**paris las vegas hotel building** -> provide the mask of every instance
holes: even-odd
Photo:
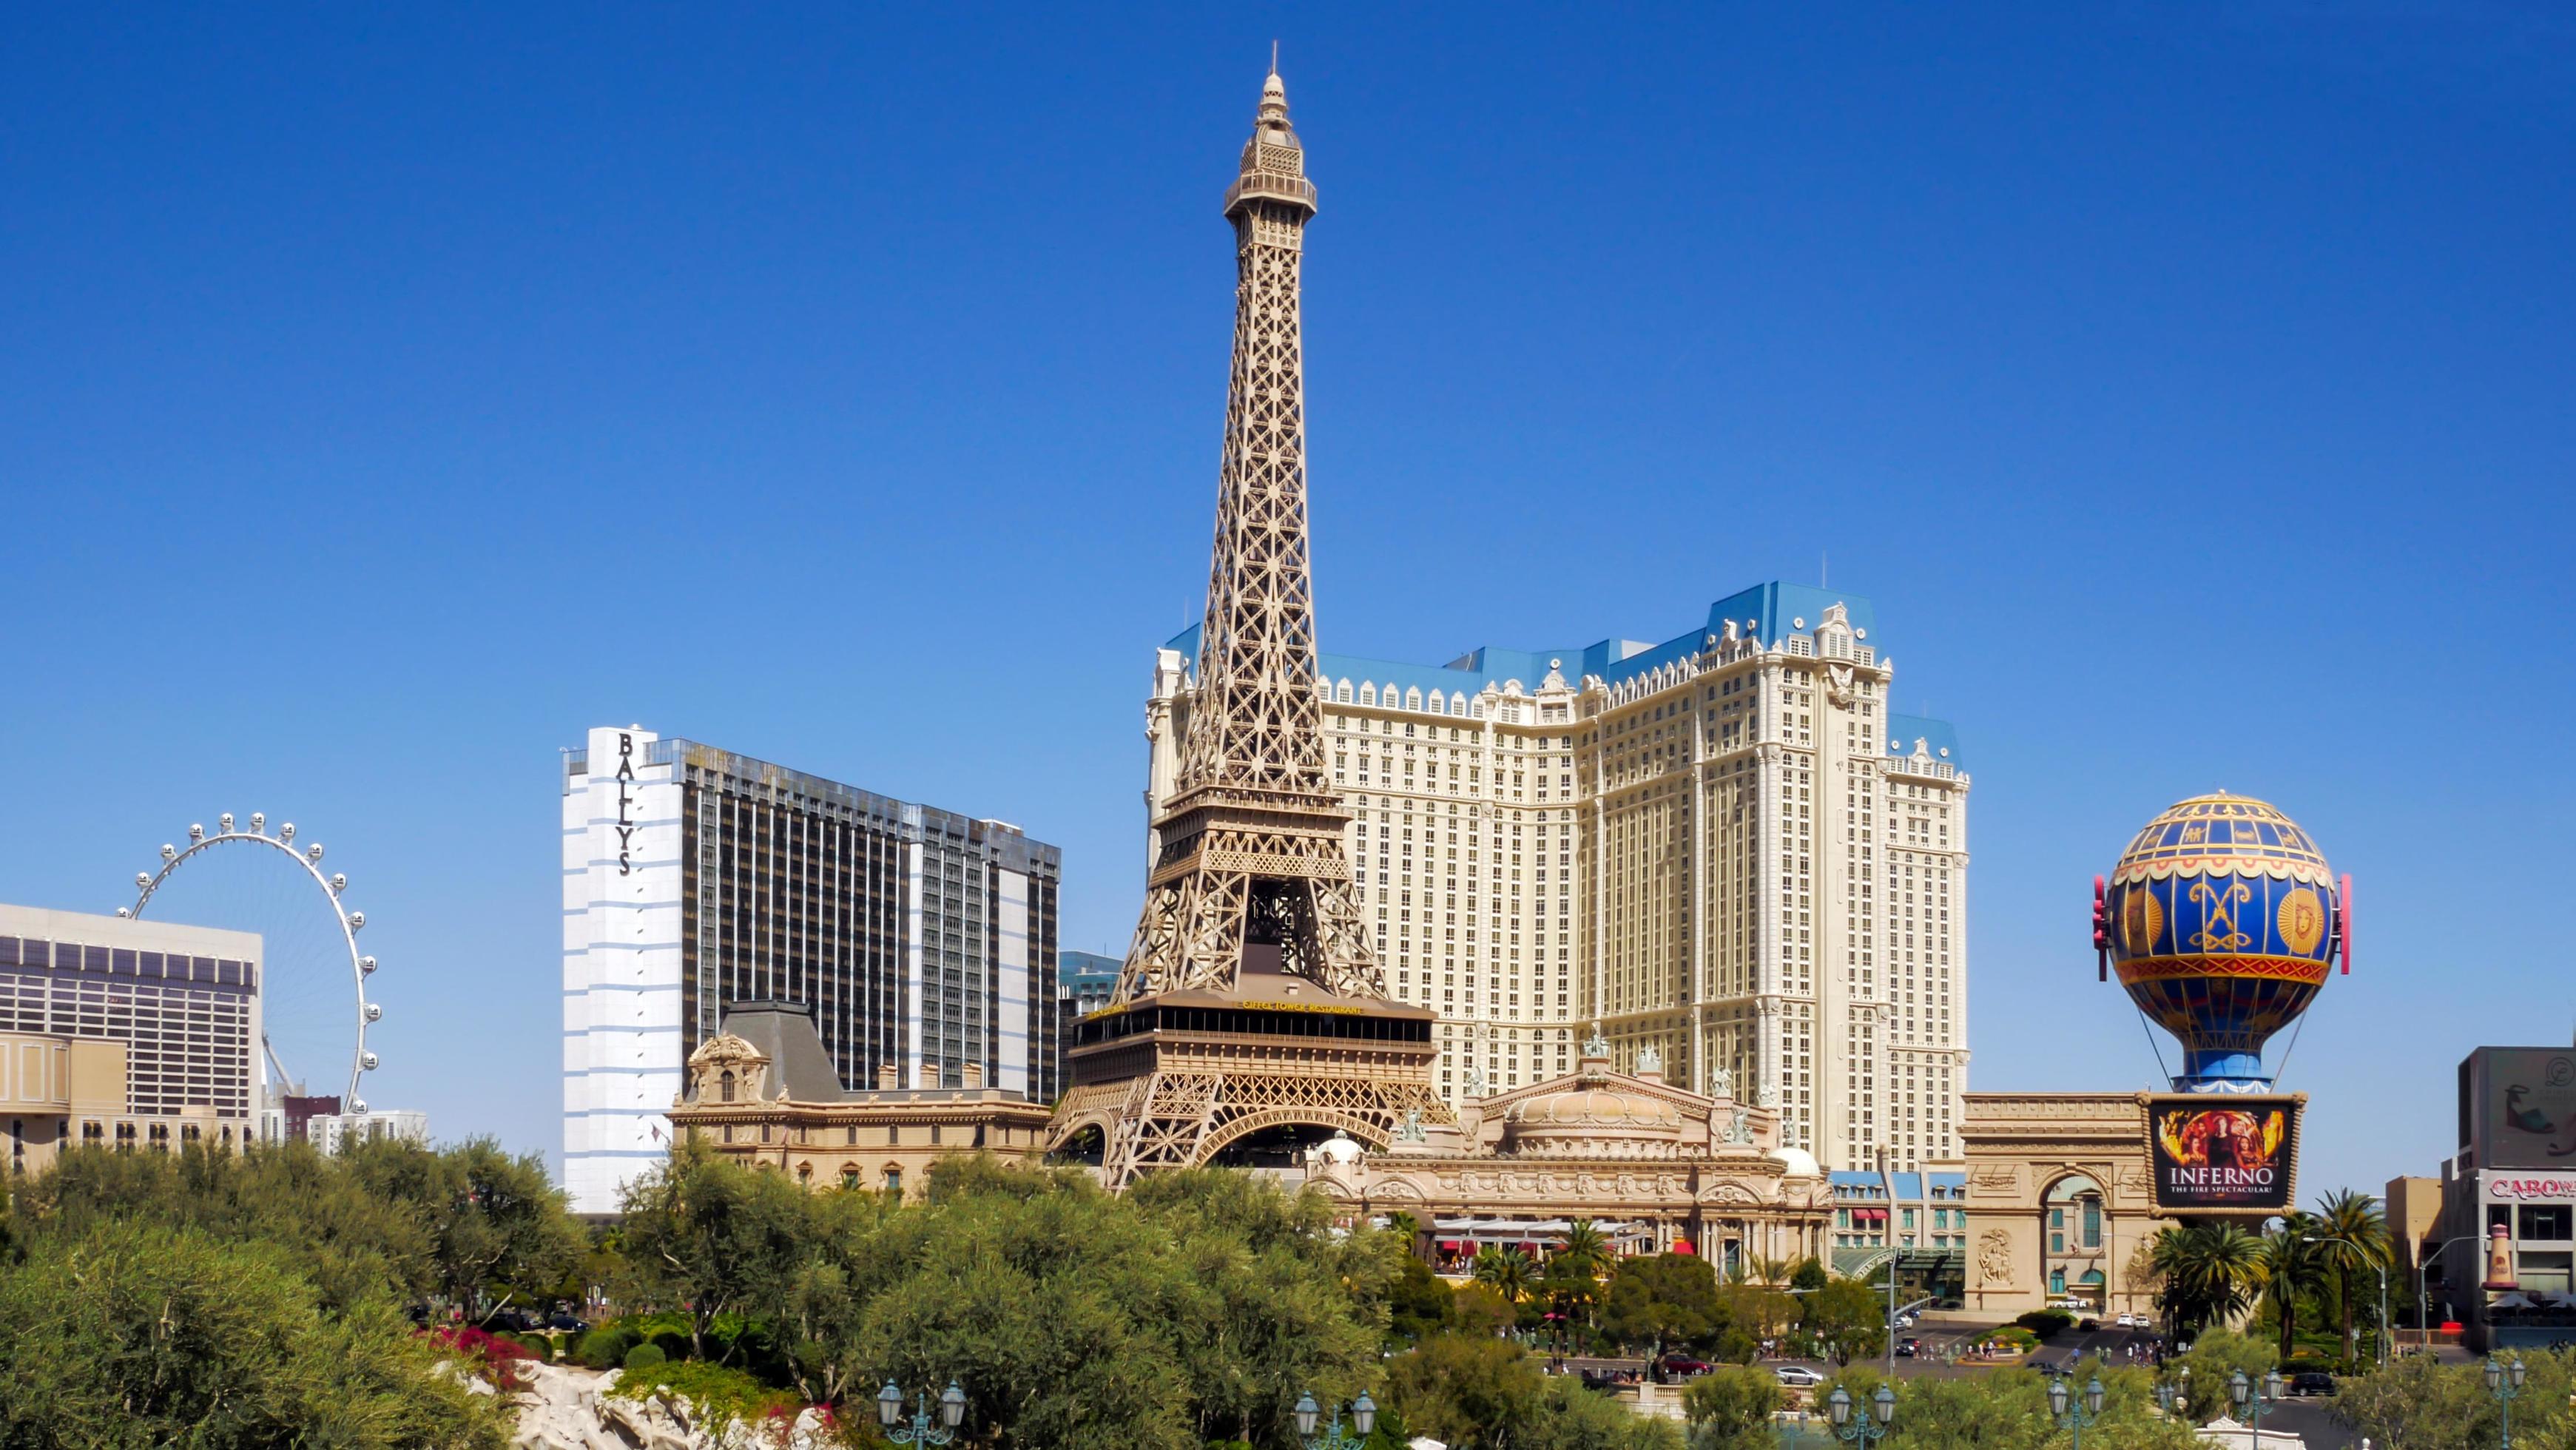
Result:
[[[1331,777],[1355,816],[1346,839],[1391,996],[1439,1013],[1439,1088],[1451,1102],[1572,1072],[1579,1040],[1598,1022],[1623,1068],[1654,1048],[1667,1081],[1781,1107],[1784,1139],[1837,1168],[1907,1168],[1956,1157],[1966,1066],[1966,774],[1947,723],[1890,712],[1892,672],[1862,597],[1774,582],[1717,602],[1704,626],[1658,646],[1615,640],[1558,652],[1475,651],[1442,668],[1320,656]],[[1195,628],[1159,650],[1148,714],[1151,820],[1174,786],[1198,650]]]

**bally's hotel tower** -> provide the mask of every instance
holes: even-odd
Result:
[[[1903,1168],[1955,1157],[1966,1076],[1967,771],[1948,723],[1894,711],[1894,668],[1865,597],[1775,582],[1717,601],[1702,624],[1664,643],[1613,640],[1555,651],[1477,650],[1440,667],[1322,654],[1318,661],[1331,779],[1352,815],[1345,843],[1391,997],[1438,1012],[1438,1088],[1452,1103],[1574,1071],[1577,1044],[1597,1023],[1624,1068],[1653,1061],[1671,1082],[1781,1108],[1785,1140],[1840,1168]],[[1173,791],[1199,650],[1194,629],[1159,650],[1148,712],[1150,820]]]
[[[898,800],[691,741],[613,726],[589,731],[586,747],[564,751],[562,786],[564,957],[565,1186],[577,1212],[614,1212],[624,1186],[668,1152],[667,1111],[681,1091],[686,1060],[736,1002],[788,1002],[809,1008],[843,1089],[994,1086],[1043,1102],[1056,1096],[1055,947],[1060,853],[1010,825]]]

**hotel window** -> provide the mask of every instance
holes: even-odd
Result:
[[[2524,1240],[2567,1240],[2576,1236],[2576,1232],[2571,1232],[2571,1204],[2524,1204],[2518,1210],[2517,1238]]]

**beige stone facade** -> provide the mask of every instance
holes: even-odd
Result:
[[[74,1145],[160,1152],[200,1144],[235,1153],[247,1147],[250,1138],[238,1121],[219,1117],[209,1106],[191,1105],[169,1115],[130,1112],[128,1046],[121,1041],[0,1032],[0,1127],[6,1131],[6,1171],[31,1174],[50,1168],[60,1152]]]
[[[779,1004],[754,1003],[726,1016],[723,1030],[699,1046],[688,1061],[684,1090],[667,1114],[675,1139],[693,1140],[753,1166],[783,1172],[808,1188],[864,1188],[922,1198],[930,1165],[950,1154],[988,1152],[1007,1160],[1035,1161],[1040,1155],[1050,1112],[1015,1092],[980,1085],[977,1065],[968,1064],[966,1087],[900,1089],[890,1063],[877,1090],[846,1093],[834,1079],[808,1010]]]
[[[1968,1311],[2008,1317],[2058,1301],[2077,1301],[2083,1313],[2154,1312],[2154,1288],[2145,1264],[2149,1241],[2169,1222],[2154,1211],[2147,1149],[2146,1095],[2131,1093],[1973,1093],[1966,1096],[1963,1132],[1967,1174],[1968,1253],[1965,1300]]]
[[[1467,1102],[1456,1127],[1428,1128],[1380,1153],[1339,1137],[1310,1151],[1307,1181],[1355,1212],[1370,1215],[1409,1213],[1432,1250],[1462,1257],[1480,1243],[1543,1243],[1576,1218],[1614,1227],[1614,1241],[1630,1252],[1661,1252],[1685,1243],[1724,1269],[1758,1258],[1789,1259],[1822,1253],[1832,1193],[1812,1154],[1779,1144],[1779,1112],[1693,1092],[1663,1081],[1650,1053],[1644,1071],[1613,1071],[1605,1043],[1567,1075]]]
[[[1958,1156],[1958,1106],[1967,1081],[1966,867],[1968,778],[1941,723],[1892,713],[1893,664],[1869,636],[1865,600],[1771,584],[1718,603],[1706,629],[1656,647],[1623,642],[1533,656],[1481,650],[1439,669],[1321,655],[1322,727],[1335,789],[1352,815],[1345,841],[1388,995],[1438,1012],[1437,1089],[1452,1106],[1573,1071],[1577,1040],[1597,1023],[1623,1064],[1652,1047],[1676,1082],[1777,1105],[1784,1139],[1836,1167],[1907,1168]],[[1172,799],[1196,692],[1193,631],[1159,651],[1147,713],[1149,820]]]

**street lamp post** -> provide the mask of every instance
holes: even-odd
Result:
[[[2190,1406],[2190,1369],[2188,1364],[2181,1366],[2174,1381],[2159,1382],[2156,1392],[2160,1408],[2170,1415],[2178,1412],[2187,1421],[2195,1422]]]
[[[2427,1277],[2429,1269],[2449,1247],[2461,1242],[2485,1242],[2482,1235],[2468,1235],[2446,1239],[2421,1261],[2417,1268],[2419,1304],[2419,1348],[2430,1348],[2429,1331]]]
[[[892,1382],[886,1383],[877,1397],[880,1424],[886,1439],[894,1444],[927,1447],[949,1444],[962,1420],[966,1401],[961,1387],[953,1380],[936,1401],[937,1424],[933,1423],[933,1402],[926,1391],[918,1394],[909,1429],[903,1428],[904,1393]]]
[[[1858,1403],[1845,1387],[1837,1386],[1828,1399],[1829,1418],[1838,1439],[1866,1450],[1889,1433],[1896,1411],[1896,1397],[1890,1385],[1882,1384],[1866,1403]]]
[[[2240,1415],[2246,1417],[2249,1433],[2249,1450],[2260,1450],[2259,1426],[2266,1409],[2280,1399],[2283,1387],[2282,1377],[2277,1370],[2267,1373],[2258,1386],[2241,1369],[2232,1375],[2229,1384],[2230,1398]]]
[[[2489,1357],[2485,1363],[2483,1373],[2486,1386],[2499,1403],[2502,1419],[2499,1450],[2511,1450],[2510,1419],[2510,1404],[2524,1388],[2527,1370],[2518,1356],[2508,1364]]]
[[[1302,1394],[1294,1409],[1297,1431],[1301,1444],[1308,1450],[1351,1450],[1369,1437],[1375,1425],[1377,1408],[1372,1398],[1364,1392],[1349,1407],[1356,1433],[1346,1437],[1343,1432],[1342,1407],[1338,1402],[1333,1409],[1328,1433],[1319,1436],[1317,1428],[1323,1416],[1322,1409],[1311,1393]]]
[[[2059,1426],[2070,1431],[2070,1450],[2080,1450],[2080,1432],[2095,1423],[2104,1407],[2105,1390],[2097,1374],[2088,1381],[2078,1402],[2063,1377],[2052,1380],[2047,1393],[2051,1411]]]

